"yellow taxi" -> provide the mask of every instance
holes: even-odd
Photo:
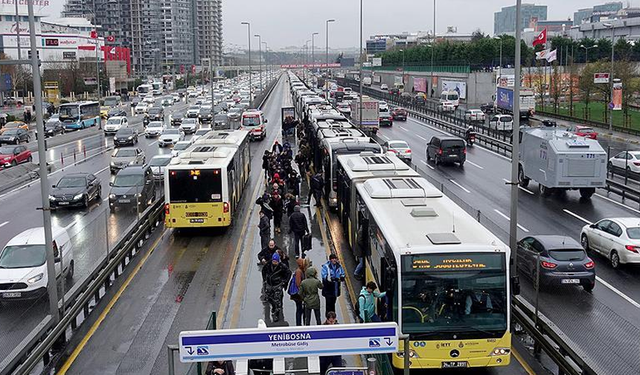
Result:
[[[6,130],[13,129],[23,129],[28,131],[29,129],[29,125],[21,121],[13,121],[4,125],[0,130],[0,134],[4,133]]]

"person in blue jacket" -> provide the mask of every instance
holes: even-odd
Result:
[[[360,318],[363,323],[375,322],[379,322],[381,321],[380,317],[376,314],[376,298],[382,298],[386,296],[386,292],[381,293],[376,291],[377,287],[376,283],[370,280],[362,289],[358,298]]]
[[[329,257],[329,260],[322,266],[321,271],[322,282],[323,284],[322,294],[325,298],[326,304],[325,316],[329,312],[335,312],[336,302],[341,293],[341,284],[345,279],[345,273],[343,268],[339,262],[337,255],[332,253]]]

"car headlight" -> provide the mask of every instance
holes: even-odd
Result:
[[[141,197],[143,195],[140,193],[136,193],[134,196],[137,198]]]
[[[73,198],[73,200],[78,200],[83,198],[84,194],[76,194]]]
[[[133,136],[129,136],[128,139],[128,140],[132,140],[133,138]]]
[[[55,201],[56,199],[56,197],[52,195],[49,195],[49,200],[51,201]]]
[[[109,194],[109,198],[111,199],[115,199],[116,197],[116,195],[114,194]]]
[[[43,280],[42,279],[44,275],[45,274],[41,273],[39,274],[34,276],[28,279],[27,281],[29,284],[33,284],[41,280]]]
[[[111,162],[110,165],[111,167],[115,167],[116,166],[115,162]]]

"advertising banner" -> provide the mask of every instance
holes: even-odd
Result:
[[[620,82],[615,82],[615,80],[614,79],[613,88],[613,96],[612,100],[613,106],[612,110],[622,110],[622,83]]]
[[[603,84],[609,83],[609,73],[594,73],[594,84],[605,83]]]
[[[451,81],[443,80],[442,83],[442,91],[457,91],[460,98],[461,99],[466,99],[466,82],[458,81]]]
[[[427,91],[427,78],[414,78],[413,85],[415,93],[416,92],[422,92],[426,93]]]
[[[382,66],[382,58],[372,58],[372,66]]]
[[[286,69],[307,68],[337,68],[341,67],[341,63],[328,63],[330,64],[322,63],[316,63],[314,64],[281,64],[280,67]]]

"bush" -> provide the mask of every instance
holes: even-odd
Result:
[[[8,122],[16,121],[17,120],[16,116],[15,116],[11,114],[7,114],[6,119],[7,123]]]

